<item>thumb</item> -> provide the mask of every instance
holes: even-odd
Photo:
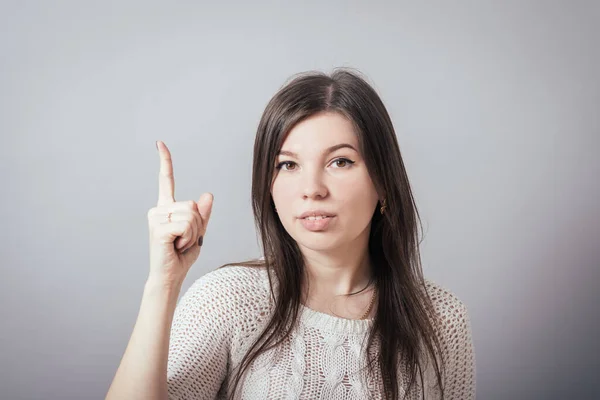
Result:
[[[210,193],[203,193],[197,203],[197,207],[200,214],[203,220],[205,230],[211,215],[214,196]]]

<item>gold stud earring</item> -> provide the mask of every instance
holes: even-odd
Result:
[[[387,207],[386,200],[385,198],[382,202],[382,205],[380,209],[380,213],[383,215]]]

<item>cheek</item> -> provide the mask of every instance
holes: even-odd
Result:
[[[286,207],[292,203],[291,201],[295,194],[294,191],[294,186],[286,185],[284,181],[280,179],[276,179],[272,186],[271,193],[274,202],[278,209],[279,210],[286,210]]]
[[[362,198],[363,199],[370,199],[377,198],[376,190],[372,181],[369,175],[366,171],[361,170],[361,171],[344,182],[344,188],[347,193],[352,193],[353,196]]]
[[[374,186],[368,177],[361,177],[350,184],[345,186],[344,207],[358,218],[360,216],[361,219],[367,218],[370,219],[377,203],[378,199],[378,195]]]
[[[369,196],[364,193],[358,193],[354,196],[348,197],[343,206],[344,212],[346,216],[346,221],[350,224],[359,224],[361,225],[370,220],[375,209],[376,202]]]

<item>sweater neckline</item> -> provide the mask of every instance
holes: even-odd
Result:
[[[347,334],[361,335],[369,331],[374,322],[373,318],[361,320],[353,320],[334,316],[314,310],[300,303],[300,309],[299,322],[305,327],[312,328],[332,333]],[[266,269],[259,270],[262,275],[262,282],[267,293],[270,293],[268,277]],[[274,282],[274,286],[278,286],[278,282]]]
[[[300,317],[300,321],[304,326],[330,332],[344,334],[363,334],[369,330],[373,323],[373,319],[356,320],[343,318],[334,316],[314,310],[301,303],[300,308],[301,313]]]

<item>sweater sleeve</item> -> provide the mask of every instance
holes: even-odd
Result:
[[[466,306],[460,302],[451,311],[446,322],[449,323],[445,331],[443,344],[444,348],[446,363],[446,370],[444,382],[445,388],[445,398],[449,400],[475,400],[475,361],[470,320]]]
[[[234,307],[228,273],[223,270],[216,270],[208,273],[194,282],[181,298],[176,308],[172,325],[169,346],[167,377],[169,399],[215,399],[227,374],[230,344],[236,315]]]
[[[437,333],[440,340],[442,355],[445,364],[443,373],[444,395],[444,400],[475,400],[475,357],[472,338],[471,324],[467,308],[454,294],[435,284],[428,282],[428,290],[439,318],[441,331]],[[429,386],[426,392],[426,398],[440,398],[433,370],[429,371]]]

